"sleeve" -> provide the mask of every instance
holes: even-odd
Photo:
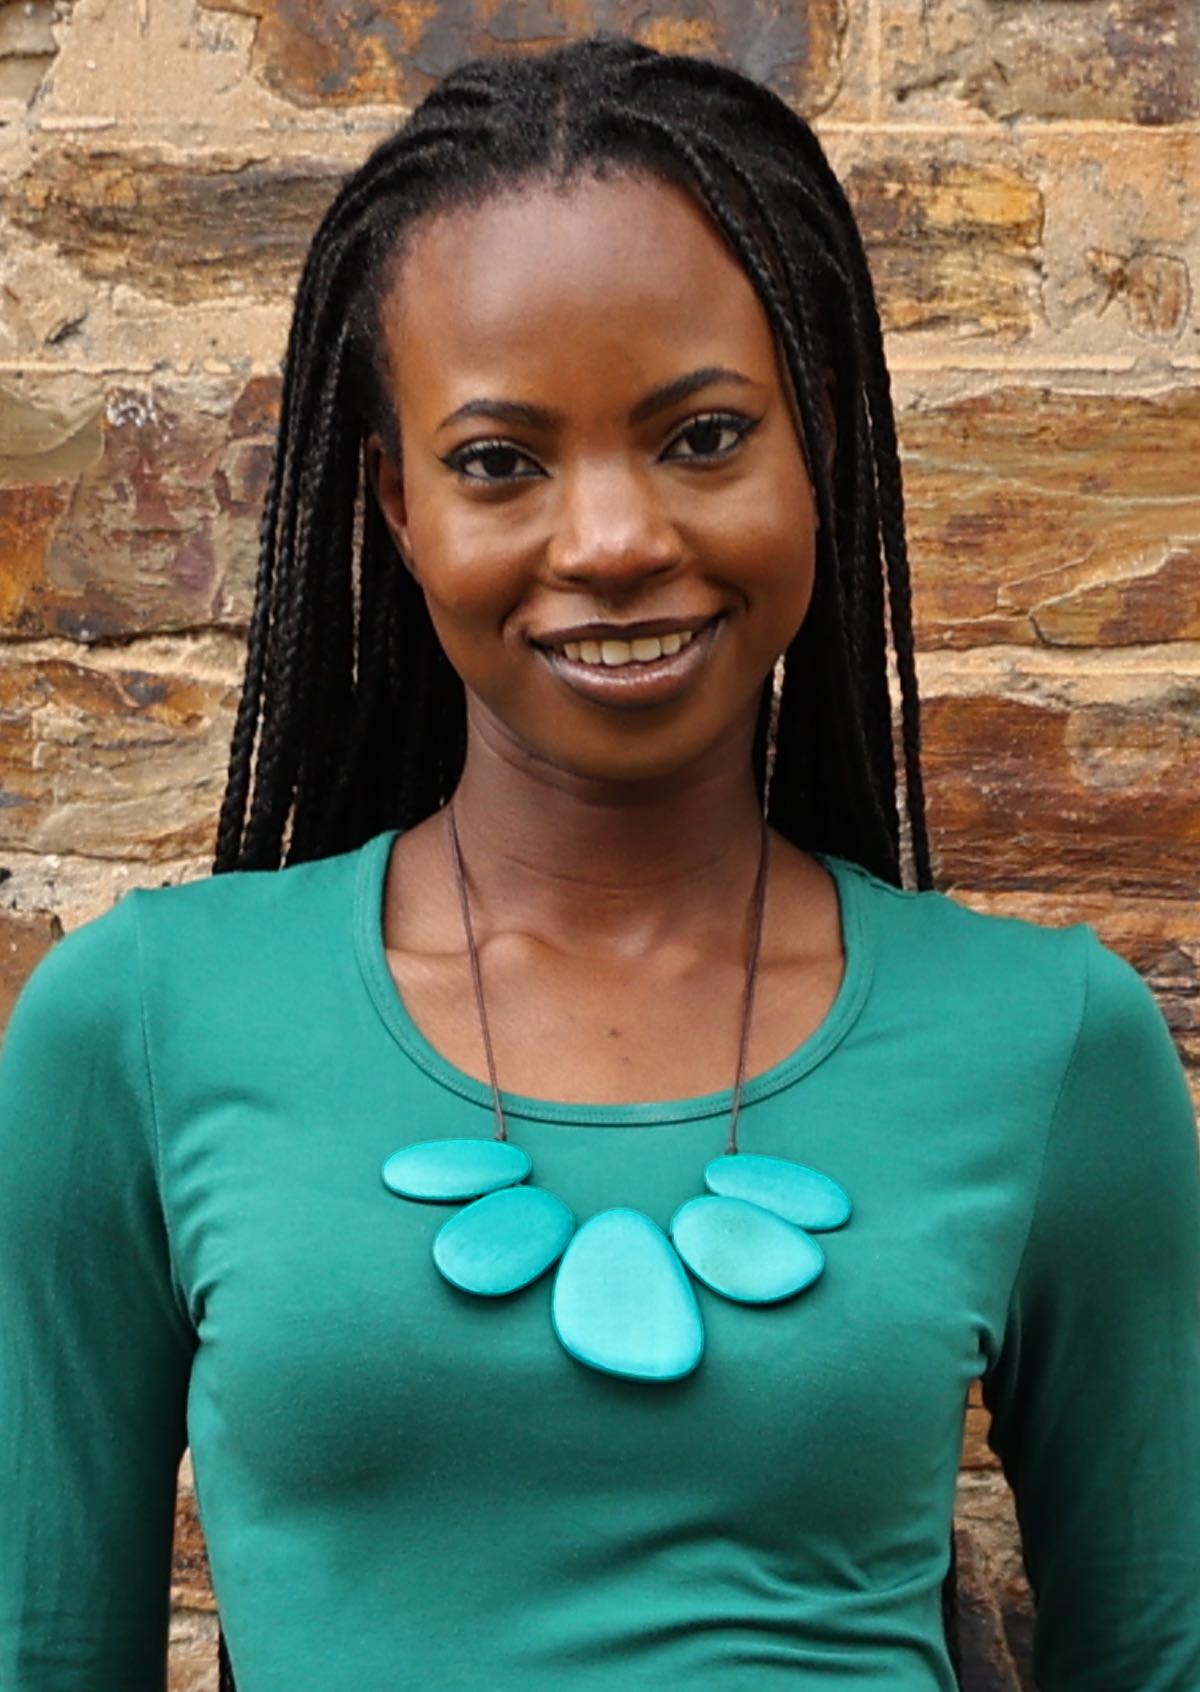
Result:
[[[157,1178],[157,1146],[144,1050],[138,973],[135,902],[142,894],[130,894],[111,912],[67,936],[36,968],[16,1003],[0,1059],[0,1579],[0,1687],[10,1692],[164,1692],[170,1569],[177,1471],[185,1443],[185,1403],[194,1336],[173,1279]]]
[[[1157,1003],[1136,971],[1083,926],[1087,971],[1082,1019],[1051,1122],[1039,1193],[999,1355],[983,1386],[992,1419],[991,1441],[1015,1494],[1025,1560],[1037,1608],[1033,1673],[1041,1692],[1196,1692],[1200,1685],[1200,1195],[1196,1127],[1183,1068]]]

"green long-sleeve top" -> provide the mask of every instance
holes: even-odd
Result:
[[[939,1618],[967,1390],[982,1375],[1038,1601],[1037,1672],[1043,1692],[1196,1692],[1200,1685],[1200,1190],[1194,1122],[1180,1062],[1149,989],[1085,924],[1059,930],[973,912],[944,894],[899,892],[846,860],[824,857],[838,887],[847,969],[825,1023],[789,1057],[747,1085],[741,1149],[797,1159],[837,1178],[855,1202],[850,1225],[825,1237],[826,1273],[802,1296],[768,1308],[736,1305],[697,1285],[708,1345],[697,1372],[676,1384],[641,1384],[584,1368],[555,1340],[549,1274],[509,1299],[471,1298],[437,1274],[430,1245],[448,1210],[397,1199],[380,1180],[386,1156],[413,1140],[493,1134],[489,1091],[441,1058],[408,1016],[387,966],[381,922],[389,832],[356,851],[316,863],[135,893],[61,942],[25,986],[0,1061],[0,1685],[8,1692],[161,1692],[174,1490],[186,1442],[239,1692],[771,1692],[771,1688],[944,1692],[953,1684]],[[729,1093],[604,1108],[506,1097],[511,1138],[532,1156],[534,1177],[585,1219],[606,1206],[634,1206],[664,1227],[726,1145]]]

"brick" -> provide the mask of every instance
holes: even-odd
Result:
[[[433,0],[351,0],[335,9],[317,0],[200,0],[208,9],[233,11],[259,19],[254,56],[255,71],[274,92],[300,105],[336,106],[368,102],[414,105],[441,77],[467,59],[502,50],[546,48],[600,30],[632,35],[662,50],[723,58],[750,71],[809,112],[822,110],[838,92],[845,18],[836,0],[809,0],[782,8],[775,0],[683,0],[670,7],[648,7],[636,0],[481,0],[446,7]]]
[[[949,328],[1011,339],[1026,336],[1038,320],[1042,199],[1037,183],[1013,166],[949,156],[946,151],[928,148],[855,153],[840,174],[864,239],[885,329],[895,332]]]
[[[1146,125],[1182,123],[1200,116],[1200,15],[1193,0],[1081,0],[1049,7],[1040,0],[1012,0],[1000,7],[991,0],[890,0],[884,13],[883,74],[887,116],[949,122],[972,116],[984,120],[1101,120]]]
[[[335,155],[287,156],[207,152],[182,159],[146,145],[117,146],[73,141],[42,150],[26,172],[11,185],[7,210],[14,224],[57,248],[91,279],[128,284],[178,305],[223,294],[288,294],[301,265],[311,236],[348,168]]]
[[[0,649],[0,848],[151,860],[211,852],[224,779],[238,683],[239,642],[210,642],[168,653],[146,641],[134,656],[122,649],[70,656],[33,649]]]
[[[6,564],[0,579],[0,635],[34,638],[58,636],[84,642],[148,632],[241,626],[248,617],[257,562],[259,512],[269,475],[279,386],[277,379],[227,380],[174,378],[151,382],[128,380],[108,386],[83,422],[60,422],[69,439],[55,445],[52,383],[44,396],[45,411],[25,401],[8,429],[8,445],[17,451],[0,463],[0,551]],[[6,414],[0,394],[0,429]]]
[[[1195,659],[1173,662],[1165,648],[1122,661],[1120,654],[1102,655],[1062,668],[1049,653],[1021,658],[1010,648],[990,656],[985,649],[952,661],[922,664],[923,756],[940,886],[1053,893],[1143,895],[1165,898],[1194,895],[1200,851],[1200,820],[1194,797],[1200,786],[1200,672]]]
[[[1192,386],[1150,397],[1006,387],[969,398],[904,411],[899,418],[918,647],[964,648],[1000,642],[1054,647],[1121,646],[1200,639],[1200,486],[1194,469],[1200,458],[1200,390]]]

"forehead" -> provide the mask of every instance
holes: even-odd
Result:
[[[551,379],[555,384],[636,381],[647,387],[702,363],[751,364],[760,380],[776,365],[774,340],[767,317],[749,279],[703,209],[685,190],[655,178],[620,176],[577,180],[565,186],[534,184],[463,209],[437,215],[413,232],[385,303],[382,321],[394,383],[401,396],[447,386],[505,383],[505,391]]]

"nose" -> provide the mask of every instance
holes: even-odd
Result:
[[[683,558],[683,545],[675,522],[653,485],[652,471],[612,461],[579,469],[561,478],[562,495],[548,551],[551,570],[560,581],[587,587],[599,595],[626,594],[646,580],[675,572]]]

